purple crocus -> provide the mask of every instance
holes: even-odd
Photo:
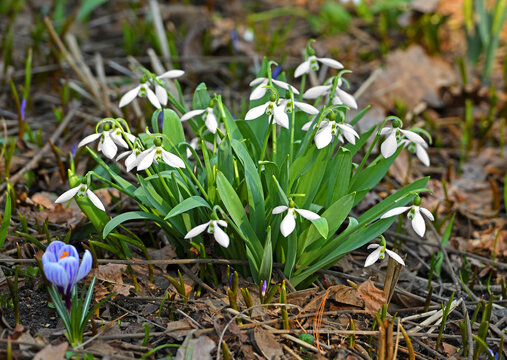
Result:
[[[92,256],[90,251],[86,250],[80,266],[79,255],[75,247],[60,241],[54,241],[50,243],[42,257],[42,262],[44,273],[47,279],[56,286],[58,290],[63,296],[65,300],[67,309],[70,310],[72,289],[77,282],[85,277],[90,271],[92,264]]]

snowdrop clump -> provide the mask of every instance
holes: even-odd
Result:
[[[56,201],[65,202],[76,196],[81,198],[80,205],[105,241],[105,248],[122,256],[130,256],[116,239],[125,239],[117,227],[128,220],[150,220],[166,233],[180,256],[195,256],[195,249],[205,256],[206,248],[212,246],[223,256],[237,260],[249,260],[248,274],[260,285],[270,280],[273,262],[285,263],[284,272],[294,286],[304,287],[309,284],[317,270],[330,267],[345,254],[366,244],[382,234],[395,220],[394,215],[407,211],[418,235],[425,234],[421,213],[432,220],[431,214],[419,206],[418,193],[425,191],[426,177],[398,190],[357,218],[352,216],[352,210],[386,174],[401,146],[416,154],[425,165],[429,164],[426,141],[416,132],[403,129],[400,118],[390,117],[363,133],[358,133],[355,126],[367,110],[349,120],[349,110],[359,108],[355,98],[341,87],[348,84],[344,76],[350,72],[338,61],[317,55],[308,42],[304,61],[295,69],[294,76],[301,79],[301,88],[292,85],[284,72],[276,75],[271,71],[276,62],[264,60],[256,79],[251,81],[250,105],[243,114],[231,115],[219,94],[210,94],[203,83],[195,89],[191,109],[185,102],[179,86],[177,95],[169,92],[161,80],[168,78],[176,82],[183,72],[175,69],[158,76],[145,70],[139,84],[120,98],[120,107],[126,106],[137,97],[146,97],[155,109],[146,132],[133,135],[124,119],[104,119],[97,126],[95,133],[86,137],[81,143],[107,174],[108,178],[91,171],[81,184],[71,168],[73,186]],[[90,189],[91,176],[115,188],[139,205],[139,210],[123,213],[109,220],[102,205]],[[381,244],[369,245],[375,249],[366,260],[366,267],[387,255],[404,265],[399,255]],[[304,90],[309,72],[323,71],[325,67],[334,74],[323,83]],[[383,137],[380,149],[382,156],[372,160],[370,154]],[[105,161],[91,148],[94,140],[100,140],[97,149],[109,160]],[[140,240],[128,238],[131,244],[146,252]],[[122,176],[133,169],[136,173],[137,182]],[[120,159],[125,159],[125,172],[118,172]],[[119,146],[125,150],[114,161]],[[373,145],[364,147],[371,136]],[[87,206],[86,198],[95,206]],[[185,132],[181,122],[188,124]],[[362,159],[357,165],[353,159]]]

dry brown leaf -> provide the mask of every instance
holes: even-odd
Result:
[[[327,288],[330,293],[329,299],[331,299],[340,303],[359,307],[363,307],[365,305],[363,301],[358,297],[358,290],[352,287],[343,285],[337,285]]]
[[[386,301],[383,290],[378,289],[371,280],[367,280],[360,285],[357,290],[357,294],[360,299],[364,301],[366,311],[373,316],[374,316]]]
[[[282,346],[277,339],[273,334],[259,327],[256,327],[253,333],[254,343],[257,347],[261,353],[266,359],[273,360],[280,359],[281,356],[283,356],[283,351]]]
[[[191,359],[194,360],[212,360],[211,352],[216,346],[215,342],[210,338],[206,336],[202,336],[197,338],[192,338],[187,341],[187,339],[179,348],[175,357],[175,360]],[[191,357],[188,356],[192,353]]]
[[[65,354],[68,348],[68,342],[64,342],[56,346],[50,345],[49,345],[40,351],[34,356],[34,360],[56,360],[65,359]]]
[[[126,296],[130,294],[131,285],[124,284],[122,278],[123,272],[126,268],[126,265],[122,264],[108,264],[99,266],[97,269],[92,269],[88,277],[89,278],[95,276],[99,280],[112,284],[112,289],[105,292],[101,289],[103,291],[99,291],[99,286],[95,291],[96,297],[103,296],[112,293],[120,294]]]
[[[32,195],[31,200],[37,205],[41,206],[46,209],[52,210],[55,208],[54,201],[57,199],[56,196],[48,192],[39,192]]]

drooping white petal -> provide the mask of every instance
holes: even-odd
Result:
[[[245,120],[252,120],[257,118],[261,116],[265,113],[266,109],[268,106],[270,102],[267,102],[267,103],[260,105],[249,110],[245,116]]]
[[[429,210],[425,208],[419,207],[420,212],[422,212],[422,214],[426,216],[429,220],[434,221],[434,219],[433,215]]]
[[[430,159],[427,152],[423,146],[417,143],[416,144],[416,155],[419,159],[425,166],[429,166],[430,164]]]
[[[255,88],[250,95],[249,100],[256,100],[260,99],[266,94],[267,88],[263,87],[265,86],[265,84],[261,84]]]
[[[317,214],[311,211],[303,209],[295,209],[296,212],[306,219],[311,220],[316,220],[320,218],[321,217]]]
[[[140,85],[130,90],[126,93],[124,94],[120,100],[119,106],[120,108],[127,105],[134,100],[137,96],[140,90],[142,85]]]
[[[294,101],[294,106],[298,108],[304,112],[308,114],[315,115],[319,113],[319,110],[313,106],[312,105],[301,102]]]
[[[283,212],[289,209],[288,208],[287,206],[278,206],[273,209],[272,214],[278,214]]]
[[[209,131],[213,134],[215,134],[217,131],[218,126],[217,119],[213,111],[213,109],[209,108],[208,109],[208,115],[206,118],[205,125]]]
[[[99,148],[98,146],[99,151],[102,151],[105,156],[110,159],[113,159],[117,152],[117,147],[115,143],[111,137],[108,133],[105,133],[104,136],[99,144]]]
[[[318,130],[314,138],[315,143],[317,148],[321,149],[325,147],[330,144],[333,138],[331,126],[327,126]]]
[[[354,97],[340,88],[336,88],[335,96],[333,100],[333,104],[340,104],[340,103],[345,105],[351,108],[352,109],[357,109],[358,107],[357,103]],[[337,103],[335,101],[335,100],[338,97],[340,101],[341,102]]]
[[[180,120],[182,121],[186,121],[189,120],[189,119],[202,114],[204,113],[206,109],[196,109],[198,110],[194,110],[190,111],[182,116]]]
[[[296,78],[310,71],[310,61],[308,60],[306,60],[297,67],[294,74],[295,78]]]
[[[146,94],[149,100],[152,104],[154,106],[158,109],[162,108],[161,107],[161,105],[157,97],[153,91],[147,86],[145,86]]]
[[[103,133],[96,133],[87,136],[79,142],[78,147],[81,147],[89,143],[94,141],[99,138],[102,134]]]
[[[424,219],[418,209],[415,209],[415,211],[413,219],[411,223],[414,230],[420,237],[423,237],[425,233],[426,228]]]
[[[186,73],[182,70],[170,70],[156,77],[159,79],[172,79],[180,77]]]
[[[281,106],[275,106],[274,108],[274,112],[273,114],[275,123],[287,129],[289,128],[289,121],[287,113],[285,112],[283,107]]]
[[[393,155],[396,151],[398,146],[396,138],[395,131],[392,131],[389,135],[384,141],[381,145],[381,154],[386,158],[388,158]]]
[[[192,238],[200,234],[206,230],[211,221],[208,221],[208,222],[197,226],[193,228],[186,234],[184,238],[187,239]]]
[[[76,187],[72,188],[61,195],[55,200],[55,203],[65,203],[74,197],[79,191],[82,185],[81,184]]]
[[[162,157],[164,161],[165,162],[169,165],[173,167],[180,168],[184,168],[185,164],[182,159],[175,155],[163,149],[161,149],[162,153]]]
[[[249,86],[253,87],[253,86],[264,83],[265,86],[268,82],[268,79],[264,77],[260,77],[253,80],[249,83]]]
[[[367,249],[372,249],[380,247],[380,245],[378,244],[371,244],[369,245],[368,245]]]
[[[319,85],[321,86],[316,86],[308,89],[303,95],[303,98],[309,100],[316,99],[321,96],[326,95],[329,91],[331,87],[331,85]]]
[[[127,156],[131,154],[133,152],[131,150],[123,152],[117,156],[116,160],[118,161]]]
[[[138,156],[137,170],[139,171],[144,170],[151,166],[153,162],[155,154],[155,147],[151,147],[151,148],[144,151]]]
[[[337,69],[343,69],[344,67],[339,61],[329,58],[317,58],[316,60],[332,68]]]
[[[350,142],[351,144],[355,144],[355,139],[360,137],[359,136],[358,134],[351,125],[347,124],[343,124],[337,123],[337,126],[341,129],[343,130],[343,134],[349,143]]]
[[[229,244],[230,240],[228,235],[218,226],[215,226],[214,229],[214,237],[217,242],[222,246],[226,248],[230,245]]]
[[[383,128],[382,128],[379,134],[382,136],[385,136],[391,134],[393,132],[393,128],[389,127],[385,127]]]
[[[221,226],[223,227],[227,227],[228,225],[226,221],[222,220],[217,220],[216,223],[217,223]]]
[[[132,134],[124,132],[123,134],[127,137],[130,142],[134,143],[136,139],[136,137]]]
[[[408,139],[412,142],[416,143],[417,144],[426,144],[425,140],[418,134],[412,131],[408,130],[404,130],[400,129],[400,132]]]
[[[386,253],[397,262],[401,264],[401,265],[405,265],[404,261],[403,260],[398,254],[393,251],[386,249]]]
[[[168,101],[168,97],[167,90],[163,87],[157,84],[155,88],[155,92],[156,96],[159,101],[161,105],[166,106]]]
[[[291,209],[290,208],[287,214],[282,221],[280,225],[280,230],[283,236],[286,237],[290,235],[294,230],[296,225],[295,219],[291,211]]]
[[[103,211],[105,211],[105,207],[104,206],[98,197],[89,189],[86,192],[87,195],[91,202],[98,208]]]
[[[115,129],[117,130],[111,130],[109,134],[113,141],[118,145],[124,148],[128,148],[128,145],[122,136],[121,130]]]
[[[138,150],[134,150],[127,158],[125,161],[125,164],[127,172],[130,172],[133,168],[137,166],[136,162],[137,158],[136,151]]]
[[[380,218],[383,219],[398,215],[403,213],[412,207],[398,207],[393,209],[392,209],[383,214]]]
[[[310,128],[313,122],[313,118],[311,121],[309,121],[302,126],[302,130],[304,131],[308,131]]]
[[[364,267],[366,267],[370,266],[376,262],[379,258],[382,249],[383,248],[379,247],[371,253],[367,258],[365,262]]]
[[[285,82],[278,80],[272,79],[273,84],[274,84],[287,91],[290,89],[288,88],[292,88],[292,90],[295,95],[299,95],[299,91],[293,86]]]

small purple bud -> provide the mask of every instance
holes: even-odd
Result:
[[[231,41],[232,45],[233,52],[236,53],[238,52],[237,44],[238,40],[238,35],[235,29],[232,29],[230,32]]]
[[[277,65],[273,71],[272,72],[272,78],[275,79],[279,76],[282,71],[282,67],[281,65]]]
[[[26,100],[26,99],[23,98],[20,106],[21,119],[24,121],[25,119]]]
[[[232,290],[232,285],[233,273],[231,273],[230,275],[229,284],[230,282],[230,287]]]
[[[163,119],[164,121],[163,111],[160,111],[158,115],[158,123],[159,129],[163,129]]]
[[[75,158],[77,150],[77,144],[75,143],[72,148],[71,153],[73,158]]]
[[[268,281],[264,280],[262,286],[262,290],[261,292],[263,297],[267,296],[266,295],[267,286],[267,282]]]

